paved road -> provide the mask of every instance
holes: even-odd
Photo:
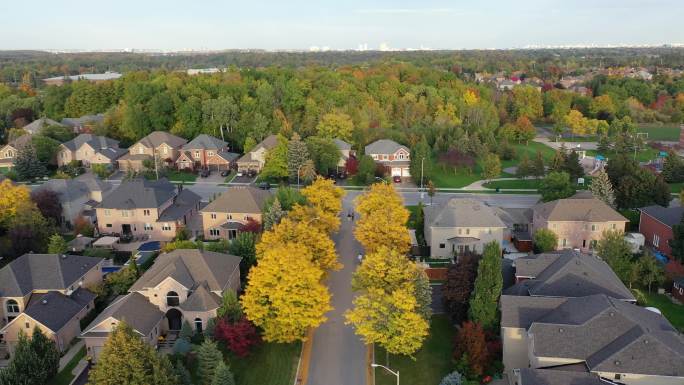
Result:
[[[327,314],[328,320],[314,332],[312,352],[309,374],[308,385],[365,385],[365,346],[360,339],[356,336],[352,327],[344,324],[344,312],[351,307],[354,295],[351,289],[351,276],[357,265],[356,256],[363,250],[353,236],[353,225],[344,215],[339,233],[334,238],[341,263],[344,264],[344,268],[331,274],[328,280],[328,285],[332,294],[332,305],[334,309]],[[347,213],[353,206],[352,200],[353,195],[344,198],[343,213]]]

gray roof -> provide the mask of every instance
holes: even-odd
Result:
[[[516,276],[530,278],[515,285],[505,290],[508,295],[528,291],[527,295],[538,296],[565,297],[579,297],[596,294],[605,294],[622,300],[635,301],[634,297],[630,290],[625,286],[605,261],[598,257],[569,250],[559,252],[541,254],[529,257],[518,258],[515,262]]]
[[[206,134],[200,134],[191,141],[186,144],[181,148],[184,150],[201,149],[210,150],[212,149],[217,150],[229,147],[228,146],[228,143],[217,138]]]
[[[334,144],[338,147],[339,150],[351,150],[351,144],[346,142],[340,139],[336,138],[334,139],[333,140]]]
[[[34,191],[49,190],[56,192],[59,195],[60,203],[71,202],[80,199],[84,196],[89,196],[93,192],[102,192],[103,194],[109,192],[112,188],[111,183],[98,179],[100,178],[90,177],[92,178],[76,179],[52,179],[41,185],[36,187]]]
[[[376,154],[393,154],[401,148],[405,149],[407,152],[411,152],[407,147],[396,142],[392,140],[386,139],[380,139],[366,146],[365,147],[365,155]]]
[[[114,148],[118,149],[119,144],[120,143],[116,140],[101,136],[83,133],[85,134],[80,134],[73,139],[62,144],[71,151],[77,151],[82,145],[87,144],[91,146],[95,151],[100,152],[107,149]]]
[[[452,198],[445,203],[424,207],[425,223],[425,227],[499,227],[504,228],[506,226],[501,219],[497,216],[492,208],[481,201],[461,198]]]
[[[28,134],[24,134],[10,141],[8,144],[18,150],[21,149],[32,142],[32,135]]]
[[[225,151],[219,151],[216,155],[220,157],[229,162],[235,161],[240,155],[236,153]]]
[[[241,258],[236,256],[215,252],[192,249],[178,249],[171,252],[162,254],[156,260],[152,267],[143,274],[130,289],[130,291],[138,291],[150,287],[154,287],[167,278],[170,277],[188,289],[194,288],[206,281],[208,290],[219,292],[224,290],[230,282],[231,275],[239,266]]]
[[[662,223],[670,227],[680,223],[684,214],[684,207],[680,206],[674,207],[665,207],[657,205],[649,206],[640,209],[641,212],[647,215],[652,217]]]
[[[62,124],[58,122],[48,118],[39,118],[30,123],[23,127],[23,129],[33,135],[39,133],[44,127],[53,126],[62,126]]]
[[[578,298],[570,298],[555,309],[533,322],[529,329],[532,340],[531,344],[534,355],[538,357],[551,357],[571,360],[584,361],[590,371],[597,371],[672,376],[684,376],[684,339],[662,315],[636,305],[602,295],[594,295]]]
[[[585,373],[568,371],[541,369],[521,368],[518,374],[518,385],[608,385],[598,375],[591,373]]]
[[[160,311],[158,307],[149,302],[147,298],[141,294],[137,293],[130,293],[126,295],[118,297],[91,322],[84,330],[82,337],[106,337],[109,333],[104,333],[90,332],[91,329],[110,317],[120,321],[124,321],[135,330],[144,335],[148,335],[164,316],[164,313]]]
[[[264,206],[265,202],[272,194],[266,190],[262,190],[251,186],[239,186],[237,187],[230,187],[218,197],[207,205],[202,211],[207,212],[242,213],[251,213],[260,214]]]
[[[580,195],[574,197],[538,204],[533,207],[534,214],[551,221],[580,221],[595,222],[618,221],[628,222],[628,220],[601,200],[591,197],[591,198]]]
[[[190,190],[184,189],[176,196],[176,198],[172,204],[162,212],[157,222],[173,221],[182,218],[187,213],[198,206],[201,199],[200,196]]]
[[[262,148],[269,150],[275,147],[278,143],[278,137],[275,135],[269,135],[248,152],[241,157],[237,161],[238,163],[243,162],[251,162],[256,161],[252,157],[252,153]]]
[[[157,148],[162,144],[166,144],[174,148],[179,148],[188,142],[187,140],[164,131],[154,131],[137,142],[140,143],[149,148]]]
[[[77,280],[98,264],[103,259],[91,257],[70,255],[46,254],[25,254],[0,269],[0,297],[20,297],[37,290],[43,291],[58,290],[65,290],[72,285],[77,284]]]
[[[60,124],[71,127],[75,127],[80,126],[86,124],[90,124],[94,123],[96,124],[102,122],[104,119],[104,114],[98,114],[94,115],[85,115],[80,117],[74,118],[64,118]]]
[[[190,295],[179,307],[185,311],[206,311],[216,309],[221,306],[222,300],[218,295],[209,291],[205,284],[200,284]]]
[[[176,195],[176,187],[165,179],[154,181],[143,179],[124,180],[119,187],[102,200],[98,208],[119,209],[153,208],[157,208],[172,198]]]
[[[56,80],[69,79],[73,81],[83,80],[94,81],[99,81],[114,80],[120,78],[122,74],[115,72],[108,72],[95,74],[91,73],[87,73],[75,75],[65,76],[58,76],[49,78],[41,79],[44,81],[52,81]]]
[[[516,225],[521,225],[528,224],[532,223],[532,210],[528,208],[510,208],[492,207],[495,213],[504,223],[508,228],[512,228]]]
[[[537,297],[506,295],[502,295],[500,299],[501,317],[501,327],[518,328],[529,328],[532,323],[555,309],[567,300],[567,298],[555,297]]]
[[[32,295],[27,307],[25,308],[24,313],[47,327],[54,332],[58,331],[95,299],[96,295],[88,290],[79,288],[69,296],[67,296],[55,291],[51,291],[47,293],[36,294]]]

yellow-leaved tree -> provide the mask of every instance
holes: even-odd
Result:
[[[352,279],[352,287],[356,290],[361,290],[373,288],[383,289],[389,292],[402,287],[407,284],[412,284],[416,276],[419,269],[415,262],[408,259],[405,254],[400,253],[385,246],[381,246],[377,251],[367,254],[355,272]]]
[[[310,257],[313,264],[325,271],[339,269],[341,266],[338,261],[334,243],[328,235],[315,226],[311,226],[303,222],[295,221],[288,217],[282,219],[280,223],[272,227],[272,229],[263,233],[261,240],[256,246],[257,257],[262,258],[268,250],[288,244],[295,244],[308,249],[309,253],[299,257]]]
[[[306,205],[295,205],[288,214],[288,217],[294,221],[300,222],[308,226],[315,227],[326,234],[331,234],[337,231],[340,225],[340,219],[338,215],[329,213],[315,207]]]
[[[409,212],[403,205],[401,197],[397,194],[392,185],[386,184],[373,184],[369,191],[358,197],[356,203],[357,210],[361,215],[354,233],[356,238],[369,254],[384,246],[402,253],[407,252],[410,246],[410,239],[406,224],[409,217]]]
[[[19,207],[27,203],[31,203],[30,194],[30,190],[25,186],[14,185],[9,179],[5,179],[0,184],[0,227],[7,228],[8,224],[15,216]]]
[[[307,204],[313,207],[320,209],[325,212],[337,216],[340,212],[342,208],[342,199],[346,192],[341,188],[335,186],[333,180],[320,177],[317,177],[312,184],[301,190],[301,193],[306,199]]]
[[[330,294],[327,288],[321,281],[324,271],[311,263],[312,257],[307,247],[291,243],[264,250],[256,266],[250,270],[246,289],[241,301],[246,317],[264,330],[263,337],[266,341],[288,343],[305,339],[308,328],[315,328],[326,320],[325,313],[330,310]]]

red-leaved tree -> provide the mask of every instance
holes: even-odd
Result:
[[[252,218],[248,218],[243,226],[240,231],[245,232],[260,233],[262,229],[261,223],[258,221]]]
[[[346,172],[350,175],[355,175],[358,171],[358,160],[352,154],[346,161],[345,166]]]
[[[487,343],[484,330],[480,324],[472,321],[465,321],[459,330],[455,338],[454,356],[456,360],[460,360],[463,355],[467,353],[468,365],[473,374],[481,376],[489,366],[490,362],[490,356],[487,350]]]
[[[237,356],[242,357],[248,356],[252,348],[261,342],[261,338],[254,324],[243,316],[239,321],[232,323],[225,318],[220,319],[215,328],[215,338],[226,343],[226,347]]]

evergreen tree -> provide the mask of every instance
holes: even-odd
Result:
[[[211,385],[235,385],[235,380],[233,374],[230,370],[229,366],[224,363],[225,362],[220,362],[216,368],[214,376]]]
[[[669,151],[667,157],[665,158],[661,175],[662,175],[666,182],[671,183],[678,183],[684,181],[684,163],[675,151]]]
[[[582,177],[584,174],[584,170],[579,161],[579,156],[576,151],[572,150],[565,158],[565,161],[562,169],[570,175],[571,181],[572,183],[576,183],[578,178]]]
[[[527,154],[523,154],[519,163],[516,170],[516,177],[524,179],[534,173],[533,167]]]
[[[190,341],[194,334],[193,328],[187,320],[185,320],[182,324],[180,332],[178,337],[179,339],[183,339],[187,341]]]
[[[287,166],[289,178],[291,183],[297,182],[298,178],[297,175],[299,171],[300,179],[303,179],[300,167],[303,167],[306,161],[309,160],[309,153],[306,145],[297,133],[294,133],[291,138],[288,144],[287,159]]]
[[[36,383],[43,383],[44,379],[49,379],[53,377],[58,373],[60,357],[60,354],[56,347],[55,342],[51,340],[36,326],[34,329],[31,339],[31,349],[35,354],[38,357],[37,370],[34,374],[40,380]]]
[[[204,333],[205,337],[206,337],[212,340],[215,338],[215,334],[216,324],[217,323],[216,318],[212,317],[207,322],[206,329],[205,327]]]
[[[263,223],[264,231],[271,229],[274,225],[278,224],[282,218],[287,214],[283,209],[277,196],[276,196],[273,202],[264,215]]]
[[[192,378],[190,373],[184,365],[180,358],[176,360],[175,368],[175,372],[178,379],[178,385],[193,385]]]
[[[414,283],[415,296],[417,301],[417,311],[426,321],[430,321],[432,314],[432,309],[431,305],[432,301],[432,288],[430,285],[429,279],[424,269],[418,269],[416,272],[416,276]]]
[[[217,314],[218,318],[225,318],[232,322],[236,322],[243,316],[243,312],[239,301],[235,293],[229,290],[224,293],[221,306],[217,310]]]
[[[211,385],[217,368],[223,361],[223,357],[215,342],[211,341],[205,341],[198,349],[198,376],[202,385]]]
[[[603,171],[599,171],[597,175],[593,177],[590,187],[590,189],[594,197],[601,200],[611,207],[615,208],[615,196],[612,185],[609,178],[607,173]]]
[[[564,171],[565,165],[565,161],[566,157],[564,148],[561,148],[555,152],[553,157],[549,166],[549,171],[551,172],[556,171],[554,172],[559,172]]]
[[[463,377],[459,372],[455,371],[446,376],[442,379],[439,385],[462,385],[463,383]]]
[[[475,283],[470,303],[469,315],[471,320],[480,324],[486,329],[494,329],[497,324],[497,308],[498,302],[503,286],[503,281],[501,272],[502,260],[501,251],[498,243],[493,241],[485,245],[483,255],[478,267],[478,274]]]
[[[16,158],[14,170],[16,173],[19,180],[25,181],[45,176],[47,173],[45,166],[38,160],[35,149],[32,145],[27,145],[19,150]]]
[[[673,238],[669,241],[669,245],[671,249],[672,256],[677,260],[682,263],[684,263],[684,215],[679,223],[672,226]]]
[[[543,155],[541,151],[537,151],[536,156],[534,160],[532,168],[533,172],[533,175],[539,178],[543,177],[546,173],[545,169],[545,165]]]
[[[597,151],[601,154],[605,156],[610,150],[610,140],[608,136],[606,135],[601,135],[598,141],[597,147]]]

